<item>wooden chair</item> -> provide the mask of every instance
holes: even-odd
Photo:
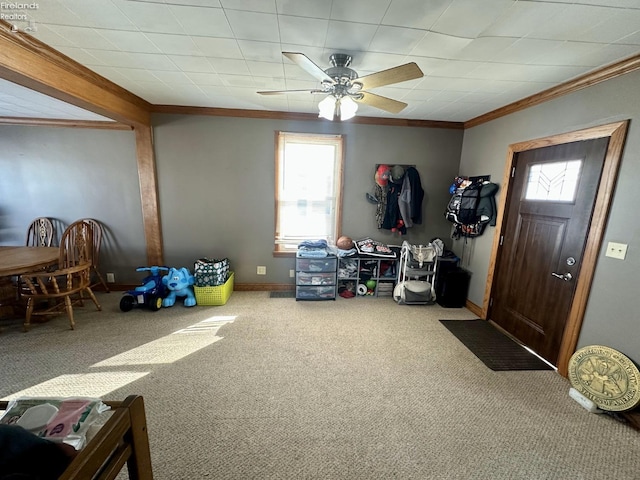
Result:
[[[44,246],[48,247],[51,246],[54,234],[54,226],[50,219],[45,217],[41,217],[34,219],[28,228],[26,239],[26,246]]]
[[[101,284],[106,292],[110,292],[107,284],[101,274],[98,268],[101,244],[102,243],[103,231],[102,224],[97,220],[89,218],[82,219],[82,221],[91,225],[93,230],[92,255],[92,263],[91,270],[97,275],[98,281],[91,285],[92,287]]]
[[[45,316],[56,315],[66,311],[72,329],[76,328],[72,309],[74,304],[83,304],[83,294],[87,294],[100,312],[101,307],[90,287],[93,232],[92,225],[82,221],[77,221],[67,227],[61,237],[59,263],[57,269],[53,271],[28,273],[21,276],[21,284],[24,285],[22,296],[27,299],[27,305],[24,326],[25,331],[29,331],[32,316],[36,315]]]

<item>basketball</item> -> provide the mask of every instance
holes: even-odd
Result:
[[[336,242],[336,245],[339,249],[344,250],[348,250],[354,247],[354,243],[352,239],[350,237],[346,236],[340,236]]]

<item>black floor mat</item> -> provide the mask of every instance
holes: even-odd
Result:
[[[271,291],[270,294],[270,298],[295,298],[295,292],[293,291]]]
[[[473,320],[440,320],[440,322],[489,368],[495,371],[524,370],[554,370],[551,366],[500,331],[489,322],[481,319]]]

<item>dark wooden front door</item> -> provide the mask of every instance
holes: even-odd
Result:
[[[514,161],[515,167],[505,211],[505,224],[488,317],[552,364],[557,365],[560,346],[573,298],[602,171],[609,137],[538,148],[518,153]]]

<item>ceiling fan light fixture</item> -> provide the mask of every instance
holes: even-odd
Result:
[[[351,119],[355,116],[358,109],[358,105],[352,98],[348,96],[343,96],[336,104],[336,109],[339,109],[340,120],[343,121]]]
[[[328,120],[333,121],[336,109],[336,98],[332,95],[328,95],[318,103],[319,113],[319,117],[324,118]]]

